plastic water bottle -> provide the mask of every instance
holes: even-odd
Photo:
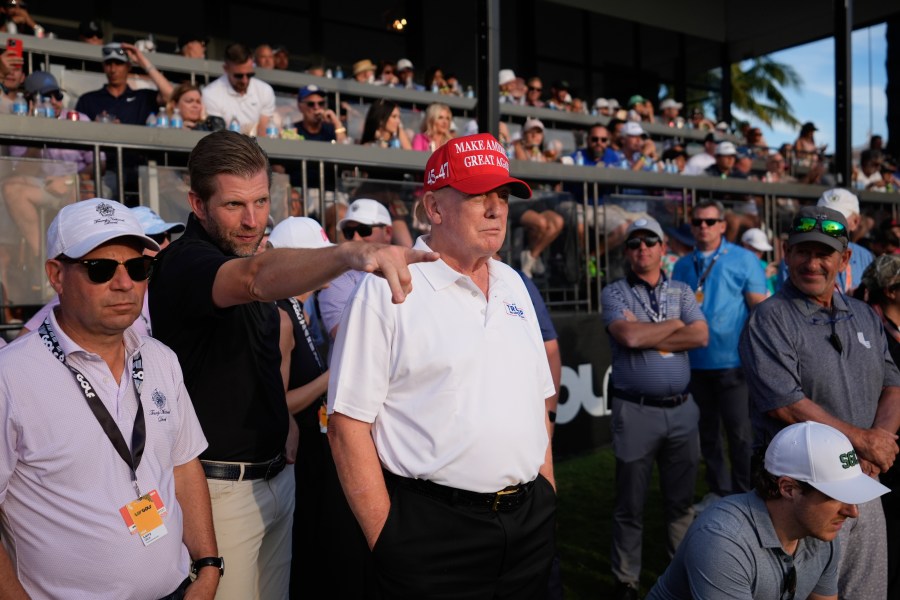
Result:
[[[585,162],[583,153],[580,150],[575,153],[574,160],[575,165],[580,166],[584,166]]]
[[[628,168],[629,170],[629,164],[627,159],[623,157],[619,165],[619,168],[627,170]]]
[[[41,105],[43,116],[47,118],[55,118],[56,114],[55,109],[50,101],[49,97],[44,96]]]
[[[290,117],[286,117],[282,119],[282,130],[285,131],[290,131],[294,129],[293,123],[291,118]]]
[[[433,83],[431,88],[431,92],[435,94],[439,94],[440,92],[440,88],[438,84],[437,83]]]
[[[401,144],[398,136],[393,136],[390,141],[389,143],[389,147],[397,149],[401,148]]]
[[[181,129],[183,126],[183,119],[180,113],[180,109],[176,107],[173,111],[173,114],[169,121],[169,127],[175,129]]]
[[[337,65],[335,70],[334,73],[334,78],[339,79],[343,79],[344,77],[344,73],[341,66]]]
[[[157,128],[169,128],[169,119],[165,107],[160,107],[159,111],[157,114]]]
[[[475,94],[472,86],[467,86],[466,95],[467,98],[474,98]]]
[[[146,122],[146,126],[151,127],[156,127],[157,125],[157,118],[156,113],[151,112],[148,116]]]
[[[331,69],[326,69],[325,76],[325,77],[330,79],[333,78],[333,73]]]
[[[277,125],[273,116],[270,116],[265,129],[265,136],[271,139],[275,139],[279,138],[279,129]]]
[[[28,104],[24,97],[24,95],[22,92],[18,92],[12,106],[12,114],[19,116],[28,116]]]
[[[230,122],[228,127],[229,131],[237,132],[241,132],[240,124],[236,117],[233,117]]]

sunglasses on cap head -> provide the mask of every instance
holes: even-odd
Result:
[[[723,219],[717,218],[694,218],[690,221],[694,227],[699,227],[705,223],[709,228],[723,221]]]
[[[121,47],[103,47],[102,52],[104,60],[114,57],[120,57],[127,60],[127,55],[125,49]]]
[[[818,230],[827,235],[834,238],[844,238],[848,237],[847,231],[845,225],[841,222],[825,218],[815,217],[796,217],[792,223],[791,232],[796,233],[806,233],[814,230]]]
[[[648,235],[646,236],[637,236],[629,238],[625,243],[626,247],[631,250],[639,249],[642,242],[647,248],[652,248],[661,242],[660,238],[655,235]]]
[[[119,265],[123,265],[132,281],[139,282],[145,281],[151,276],[155,258],[147,256],[141,256],[122,262],[111,259],[73,259],[66,257],[60,257],[59,261],[70,264],[80,264],[86,268],[89,279],[94,283],[101,284],[110,281],[114,276]]]
[[[380,228],[386,226],[381,224],[375,225],[358,224],[360,225],[346,225],[341,230],[344,236],[348,241],[353,239],[354,235],[358,233],[361,238],[366,238],[372,235],[375,228]]]

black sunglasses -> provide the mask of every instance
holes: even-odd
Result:
[[[250,72],[248,73],[232,73],[231,75],[236,78],[241,79],[249,79],[255,76],[257,74],[254,72]]]
[[[386,227],[383,225],[372,225],[361,224],[353,226],[349,225],[343,227],[341,230],[344,236],[348,240],[353,240],[354,234],[358,233],[361,238],[366,238],[372,235],[374,228]]]
[[[691,222],[694,227],[700,227],[704,222],[709,228],[723,221],[723,219],[717,218],[693,218]]]
[[[787,592],[787,598],[790,600],[794,600],[796,592],[797,582],[797,575],[795,566],[792,565],[785,577],[784,582],[784,591]]]
[[[595,143],[599,142],[606,143],[609,141],[609,137],[601,137],[593,136],[589,139],[591,143]]]
[[[102,52],[104,59],[115,56],[127,58],[124,48],[118,47],[111,48],[109,47],[103,47]]]
[[[305,105],[310,108],[324,108],[326,105],[326,101],[322,100],[324,101],[307,101],[306,100]]]
[[[798,217],[793,220],[791,231],[797,233],[806,233],[817,229],[826,235],[835,238],[847,238],[847,231],[845,225],[841,222],[829,219],[817,217]]]
[[[628,239],[625,243],[626,247],[631,250],[638,250],[643,242],[648,249],[654,247],[662,241],[656,234],[643,237],[633,237]]]
[[[537,87],[529,86],[528,89],[533,92],[542,92],[543,90],[543,88],[541,87]]]
[[[101,284],[110,281],[114,276],[119,265],[123,265],[130,278],[137,282],[146,281],[151,275],[155,259],[148,256],[141,256],[122,262],[111,259],[88,259],[84,260],[59,257],[59,261],[71,264],[80,264],[86,267],[89,279],[94,283]]]

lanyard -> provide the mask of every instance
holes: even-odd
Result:
[[[667,296],[668,279],[663,275],[663,281],[660,292],[662,303],[660,304],[657,300],[655,289],[647,287],[647,292],[651,305],[647,306],[636,289],[640,284],[631,287],[632,292],[650,319],[655,323],[659,323],[666,320],[667,314],[668,294]]]
[[[696,250],[693,257],[693,261],[695,272],[699,277],[697,287],[697,291],[702,290],[705,282],[715,264],[719,258],[727,253],[727,249],[724,249],[724,240],[713,256],[709,264],[703,272],[701,276],[700,271],[700,265],[697,258],[699,253]]]
[[[303,331],[306,340],[319,368],[320,374],[325,372],[324,366],[312,338],[305,318],[302,309],[297,299],[292,297],[288,299],[292,307],[298,322]]]
[[[139,352],[135,354],[132,363],[132,379],[137,396],[138,406],[132,433],[132,444],[129,450],[122,433],[86,377],[74,367],[68,363],[51,326],[48,316],[39,328],[39,335],[53,356],[70,370],[96,419],[119,455],[131,470],[132,482],[138,497],[142,496],[137,481],[136,472],[142,457],[146,440],[144,415],[140,396],[143,379],[142,357]]]

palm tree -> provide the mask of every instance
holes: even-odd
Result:
[[[731,64],[732,105],[737,109],[756,118],[770,127],[776,120],[795,127],[800,125],[800,121],[794,116],[792,108],[782,91],[789,88],[799,89],[803,80],[793,67],[787,64],[777,62],[766,55],[741,63]]]

